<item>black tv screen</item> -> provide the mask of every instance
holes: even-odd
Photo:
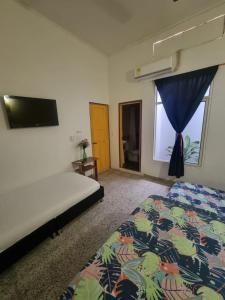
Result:
[[[10,128],[16,128],[35,127],[50,126],[54,126],[59,125],[57,111],[56,100],[35,98],[16,96],[12,96],[4,95],[4,103],[9,124]]]

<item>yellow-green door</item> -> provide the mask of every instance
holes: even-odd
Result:
[[[109,137],[109,116],[108,105],[102,104],[90,103],[90,116],[91,126],[92,146],[92,150],[93,156],[97,157],[98,159],[97,165],[98,167],[98,172],[100,173],[106,171],[110,168],[110,160]]]

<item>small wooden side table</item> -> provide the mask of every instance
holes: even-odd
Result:
[[[79,160],[72,162],[72,164],[74,171],[80,174],[85,176],[85,173],[88,171],[93,169],[94,171],[94,175],[89,177],[91,177],[94,178],[97,182],[98,180],[97,162],[97,158],[95,157],[89,157],[85,160]]]

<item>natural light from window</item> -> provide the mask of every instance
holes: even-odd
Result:
[[[197,110],[189,123],[186,127],[183,132],[184,146],[184,159],[186,164],[195,165],[200,165],[203,141],[203,133],[205,128],[207,107],[209,101],[210,87],[206,93],[204,98],[200,104]],[[171,157],[172,151],[175,141],[176,134],[173,128],[168,119],[162,103],[160,96],[156,88],[156,99],[155,103],[156,107],[155,114],[155,130],[154,153],[154,160],[160,161],[169,162]]]

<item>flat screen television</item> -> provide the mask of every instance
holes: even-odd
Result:
[[[55,126],[59,125],[58,118],[56,100],[35,98],[17,96],[13,96],[5,95],[4,98],[4,102],[6,113],[8,120],[10,128],[19,128],[36,127],[51,126]]]

